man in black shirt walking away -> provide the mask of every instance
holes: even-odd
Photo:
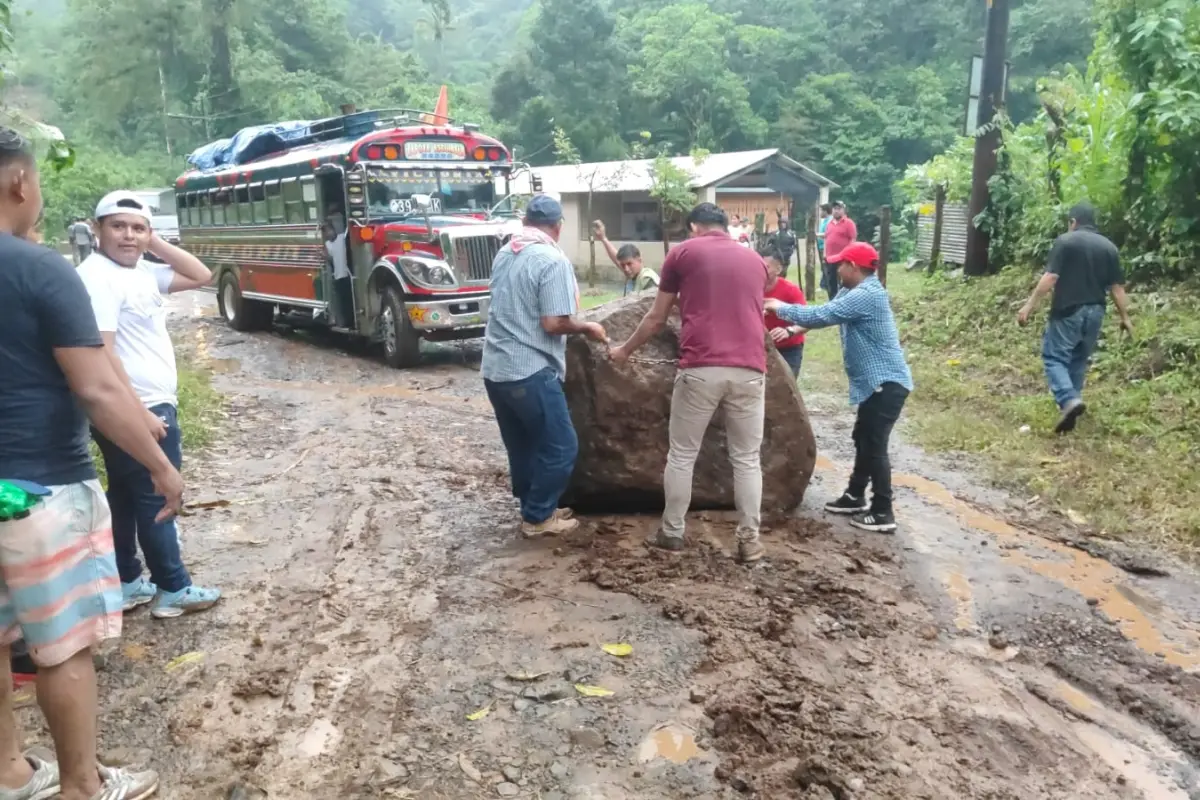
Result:
[[[1095,209],[1087,203],[1080,203],[1070,210],[1069,232],[1059,237],[1052,248],[1046,270],[1030,298],[1018,313],[1018,324],[1026,324],[1042,296],[1053,291],[1051,310],[1043,342],[1043,360],[1048,383],[1062,414],[1055,431],[1060,434],[1071,431],[1087,408],[1081,397],[1089,361],[1096,347],[1106,311],[1107,294],[1111,294],[1119,314],[1122,328],[1132,334],[1125,283],[1116,246],[1095,229]]]

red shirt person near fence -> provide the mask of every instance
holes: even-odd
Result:
[[[841,252],[857,240],[857,230],[854,221],[846,214],[844,206],[837,204],[833,210],[833,217],[827,225],[825,237],[825,257],[827,262],[834,264],[841,262]]]
[[[831,301],[841,289],[837,271],[842,252],[857,239],[857,231],[855,223],[848,217],[844,204],[839,201],[832,205],[832,217],[825,228],[824,241],[825,254],[822,269],[821,285]]]

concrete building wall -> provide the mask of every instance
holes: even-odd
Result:
[[[624,244],[632,244],[640,251],[645,265],[658,270],[664,259],[663,247],[660,240],[637,240],[622,237],[623,227],[634,224],[630,215],[622,213],[628,202],[642,203],[650,200],[648,193],[611,193],[592,193],[592,218],[604,221],[610,241],[619,250]],[[585,281],[590,264],[589,251],[589,236],[591,220],[585,218],[587,196],[583,194],[563,194],[561,200],[564,212],[564,227],[560,244],[573,264],[580,279]],[[613,284],[622,282],[625,278],[609,258],[602,245],[596,244],[597,273],[601,282]]]
[[[589,219],[586,213],[587,196],[578,192],[560,195],[564,211],[564,228],[560,244],[575,267],[581,281],[586,281],[589,265],[589,236],[591,221],[596,218],[604,222],[611,242],[618,249],[626,244],[633,244],[640,251],[645,265],[658,270],[665,259],[661,239],[632,238],[633,228],[644,215],[627,211],[653,200],[646,192],[597,192],[592,194],[592,213]],[[787,208],[788,198],[775,193],[726,191],[720,192],[714,187],[708,187],[698,192],[698,201],[715,202],[728,212],[753,219],[755,213],[764,213],[768,231],[774,231],[777,226],[776,208]],[[608,284],[621,283],[625,278],[612,263],[601,245],[596,245],[596,262],[599,281]],[[803,269],[807,243],[800,237],[796,258]],[[822,187],[820,194],[823,203],[828,200],[828,189]],[[797,234],[804,234],[804,228],[798,225]],[[796,209],[797,216],[803,216],[803,210]],[[794,266],[789,274],[796,275]]]

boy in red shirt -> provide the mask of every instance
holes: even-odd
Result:
[[[772,312],[768,312],[763,316],[767,330],[777,349],[793,371],[794,377],[798,378],[802,361],[805,338],[804,329],[799,326],[785,322]],[[768,280],[765,291],[765,298],[779,300],[785,303],[795,305],[806,305],[806,300],[803,291],[800,287],[781,276],[785,268],[784,258],[777,246],[773,244],[760,252],[767,266]]]

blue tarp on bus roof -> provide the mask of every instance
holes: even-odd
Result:
[[[187,158],[188,164],[201,171],[211,170],[231,165],[245,164],[269,154],[284,150],[292,143],[310,136],[311,121],[289,121],[276,124],[247,127],[237,132],[233,137],[212,142],[194,150]]]

